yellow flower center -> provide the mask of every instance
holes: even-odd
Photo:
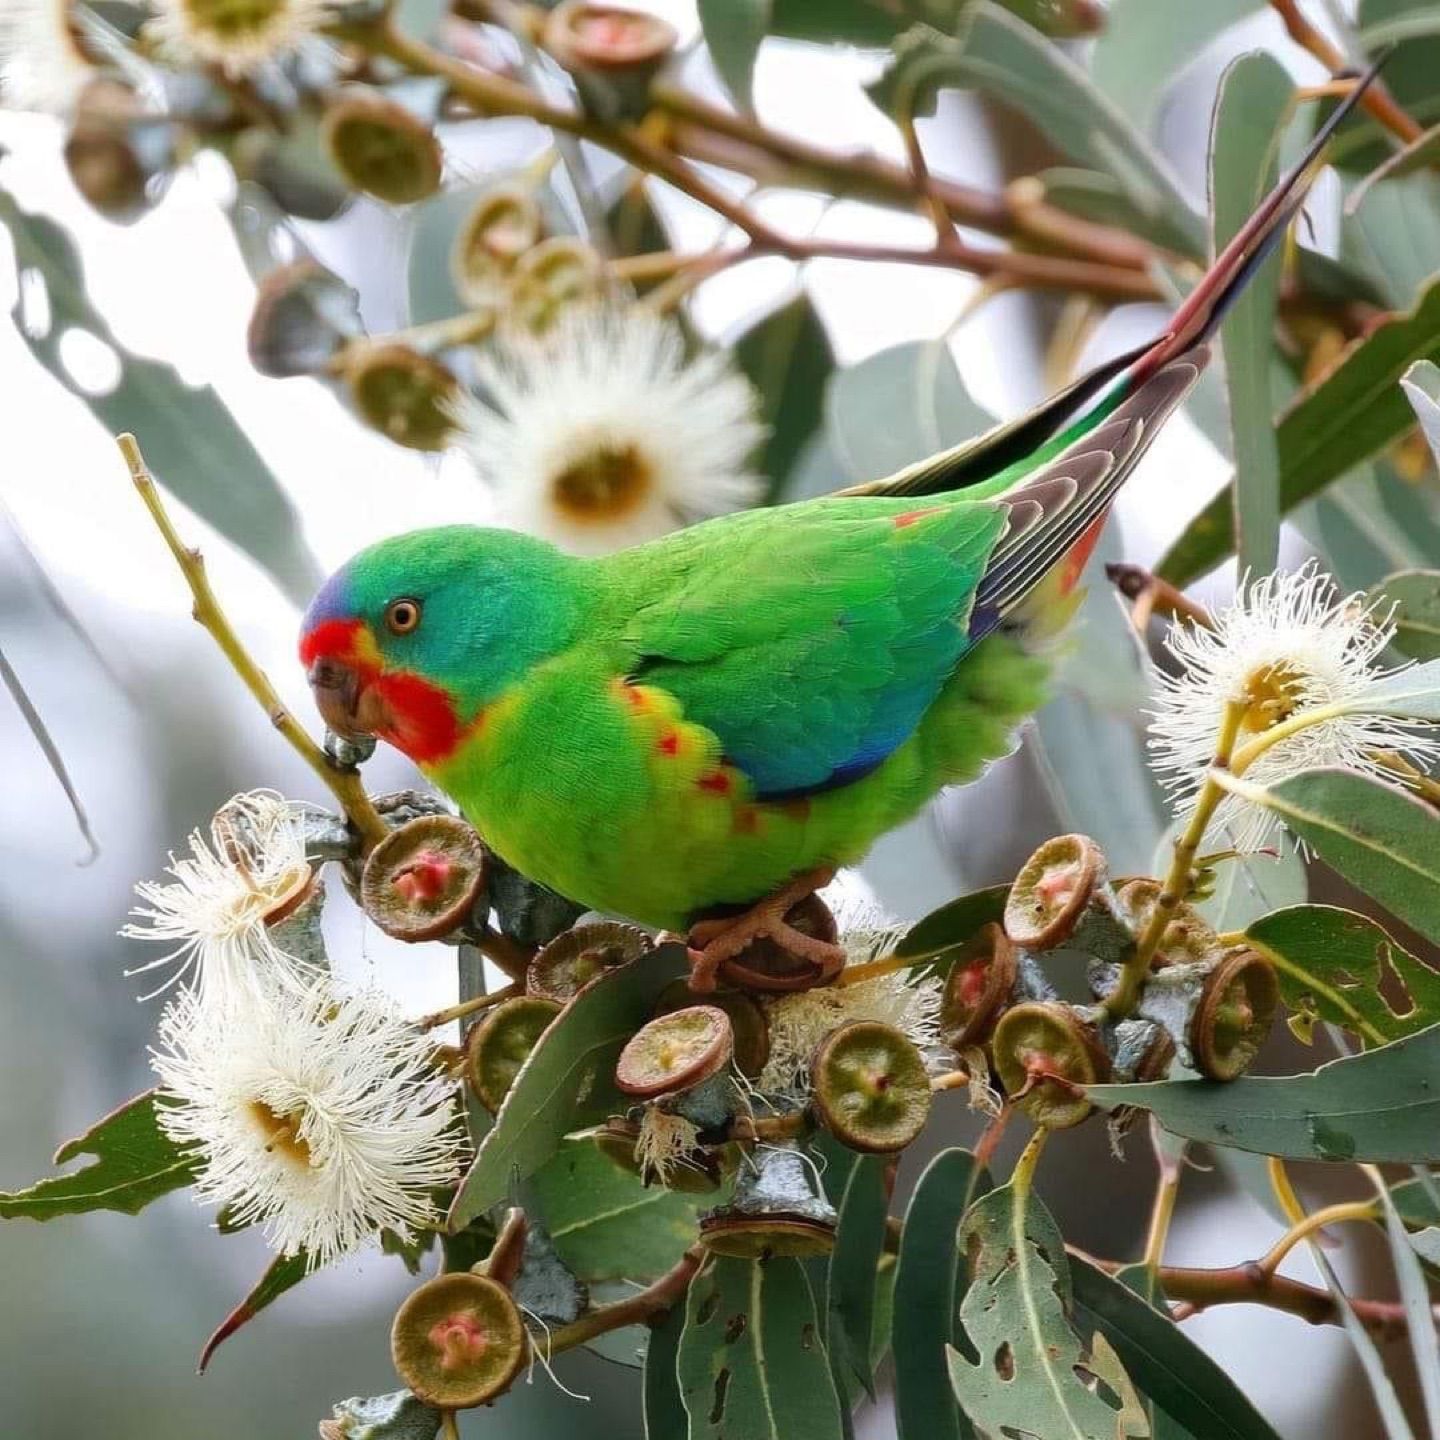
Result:
[[[298,1165],[308,1167],[311,1162],[310,1145],[299,1135],[302,1111],[281,1114],[261,1100],[251,1100],[248,1105],[249,1116],[265,1138],[267,1152],[277,1152],[284,1158]]]
[[[185,0],[185,10],[192,25],[198,30],[227,41],[241,43],[264,36],[289,7],[289,0]]]
[[[1248,676],[1240,698],[1245,706],[1241,723],[1242,730],[1248,733],[1264,732],[1288,719],[1299,706],[1304,688],[1304,676],[1288,661],[1277,661],[1259,668]]]
[[[611,521],[633,512],[643,503],[653,479],[651,467],[634,444],[601,444],[565,469],[555,479],[553,489],[555,503],[570,519],[585,523]]]

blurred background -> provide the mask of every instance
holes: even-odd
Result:
[[[188,595],[130,486],[111,438],[83,403],[35,362],[15,325],[0,323],[0,644],[62,751],[101,848],[90,864],[62,795],[15,706],[0,704],[0,1188],[21,1187],[46,1171],[54,1146],[148,1083],[146,1052],[156,1011],[121,973],[147,956],[117,938],[136,879],[159,876],[169,852],[236,790],[271,785],[295,797],[322,798],[188,614]],[[307,1437],[335,1399],[394,1388],[387,1346],[389,1315],[412,1282],[395,1259],[368,1255],[309,1281],[229,1343],[202,1379],[194,1373],[199,1346],[267,1263],[258,1235],[216,1236],[209,1216],[180,1194],[132,1218],[103,1215],[0,1227],[0,1433],[29,1440]],[[76,240],[90,294],[125,350],[171,363],[188,385],[213,386],[280,481],[322,570],[375,538],[429,523],[486,520],[490,501],[461,461],[402,450],[361,425],[318,383],[257,377],[245,356],[245,330],[255,291],[225,214],[235,187],[220,161],[182,169],[155,211],[128,228],[101,220],[75,194],[60,159],[59,122],[0,111],[0,183],[26,208],[54,217]],[[1132,652],[1118,605],[1100,582],[1085,623],[1113,630],[1115,668],[1073,681],[1020,753],[878,848],[863,876],[897,918],[916,916],[967,888],[1001,879],[1047,834],[1097,823],[1117,869],[1146,866],[1160,810],[1144,773],[1134,775],[1136,715]],[[841,363],[852,364],[901,341],[945,337],[970,394],[993,413],[1010,416],[1046,391],[1036,301],[1000,295],[955,328],[977,286],[972,277],[930,269],[823,261],[749,263],[707,285],[694,311],[700,329],[723,340],[797,284],[812,297]],[[1188,1323],[1286,1437],[1378,1435],[1341,1334],[1255,1308],[1208,1313]],[[898,134],[860,88],[879,70],[878,55],[770,39],[759,56],[757,111],[774,128],[904,158]],[[1070,1240],[1095,1253],[1129,1260],[1141,1247],[1154,1169],[1141,1136],[1124,1164],[1108,1163],[1104,1130],[1093,1125],[1057,1138],[1040,1186]],[[637,1373],[582,1353],[556,1367],[583,1405],[539,1372],[493,1412],[465,1415],[466,1434],[639,1434]],[[1227,476],[1226,463],[1181,416],[1123,495],[1107,551],[1146,564]],[[218,594],[247,642],[301,716],[314,718],[294,652],[298,609],[257,566],[178,504],[183,533],[203,547]],[[302,225],[306,245],[364,296],[367,323],[377,332],[400,324],[408,220],[362,199],[331,223]],[[1196,54],[1156,118],[1158,144],[1201,209],[1209,106],[1224,62],[1242,49],[1269,47],[1304,81],[1319,77],[1263,14]],[[1227,1265],[1263,1252],[1276,1222],[1223,1174],[1198,1172],[1187,1182],[1167,1261]],[[950,93],[920,131],[935,172],[992,186],[1004,182],[1000,147],[1035,143],[1013,117]],[[420,1012],[454,999],[449,951],[395,947],[336,904],[337,953],[349,974],[370,974]],[[852,204],[774,193],[759,208],[793,229],[923,244],[926,222]],[[535,152],[540,132],[519,122],[486,128],[487,149],[451,159],[478,180]],[[84,333],[62,345],[62,360],[78,387],[102,393],[117,381],[116,354]],[[1128,306],[1088,340],[1087,362],[1143,337],[1159,313]],[[1358,1294],[1386,1294],[1385,1266],[1361,1245],[1337,1261]],[[711,217],[672,197],[666,219],[694,247],[715,238]],[[976,1127],[957,1099],[933,1125],[928,1150],[972,1136]],[[409,783],[408,765],[385,752],[366,771],[373,790]],[[21,301],[0,228],[0,309]],[[819,490],[848,480],[820,450],[806,483]],[[689,61],[687,82],[719,97],[703,54]],[[860,1415],[863,1435],[888,1435],[883,1406]],[[1083,794],[1054,746],[1083,753]],[[923,1143],[906,1155],[903,1193],[929,1154]],[[695,14],[678,3],[665,12],[689,35]],[[1286,530],[1286,559],[1306,553],[1303,538]],[[1298,1251],[1285,1271],[1314,1280]],[[196,472],[213,462],[193,435]],[[1221,596],[1234,579],[1222,571],[1209,584]]]

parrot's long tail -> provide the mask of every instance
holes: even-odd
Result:
[[[1188,354],[1194,361],[1192,383],[1208,357],[1204,344],[1294,219],[1321,167],[1325,145],[1376,78],[1387,56],[1381,56],[1355,83],[1311,141],[1297,164],[1281,179],[1192,290],[1160,335],[1145,345],[1103,363],[1025,415],[888,477],[839,492],[854,495],[921,495],[947,493],[985,482],[983,494],[997,494],[1068,450],[1143,390],[1146,384],[1177,359]],[[1167,383],[1164,414],[1180,403]],[[1146,446],[1141,442],[1127,459],[1126,474]],[[1111,494],[1124,476],[1106,478]],[[1152,414],[1147,441],[1157,428]]]

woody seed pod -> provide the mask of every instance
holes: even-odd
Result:
[[[493,1280],[467,1271],[442,1275],[422,1285],[408,1296],[394,1318],[391,1336],[392,1359],[399,1375],[419,1399],[446,1409],[468,1408],[489,1402],[509,1388],[523,1366],[529,1343],[518,1309],[507,1290]]]
[[[330,158],[346,181],[358,190],[393,205],[412,204],[428,197],[440,188],[443,164],[440,145],[430,126],[405,107],[379,93],[356,87],[341,91],[327,106],[321,129],[322,138]]]
[[[1008,1095],[1040,1126],[1053,1129],[1067,1128],[1083,1121],[1094,1108],[1083,1093],[1083,1087],[1107,1079],[1110,1072],[1110,1060],[1094,1026],[1071,1007],[1059,1002],[1025,1003],[1008,1010],[998,1024],[991,1044],[995,1065]]]
[[[386,933],[403,940],[415,942],[442,938],[469,920],[484,891],[486,862],[484,847],[473,828],[455,816],[433,815],[410,820],[393,830],[367,857],[361,881],[361,904],[367,915]]]

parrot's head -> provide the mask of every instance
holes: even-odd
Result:
[[[481,719],[486,706],[541,659],[563,647],[573,632],[581,591],[576,562],[543,542],[513,532],[458,526],[414,532],[387,540],[357,554],[329,579],[309,604],[302,626],[300,655],[324,722],[343,737],[381,737],[421,764],[442,763]]]

